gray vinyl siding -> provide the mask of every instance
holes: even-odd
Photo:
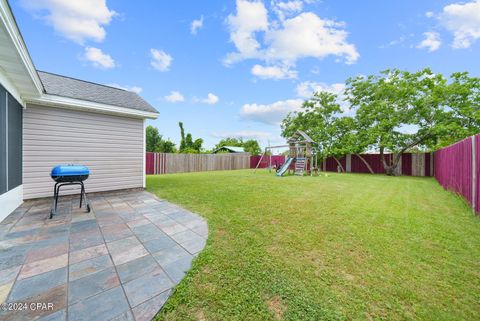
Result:
[[[86,165],[90,170],[90,176],[85,183],[87,192],[94,192],[143,187],[143,140],[143,120],[139,119],[64,109],[39,106],[27,106],[24,115],[23,150],[24,182],[24,199],[52,196],[54,183],[50,176],[50,172],[53,166],[60,164],[77,164]]]

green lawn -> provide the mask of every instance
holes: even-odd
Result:
[[[265,171],[254,173],[247,171],[207,172],[147,177],[147,189],[166,199],[200,214],[209,221],[209,237],[207,246],[195,261],[192,269],[178,287],[157,318],[171,320],[270,320],[277,319],[298,320],[371,319],[474,320],[480,317],[480,218],[474,217],[464,201],[442,189],[432,178],[389,177],[378,175],[342,174],[314,177],[278,177]]]

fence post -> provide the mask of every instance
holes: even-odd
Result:
[[[351,172],[351,162],[352,154],[347,154],[346,157],[346,172],[349,173]]]
[[[434,172],[435,174],[434,167],[434,152],[431,152],[430,155],[430,173],[429,173],[431,177],[434,177]]]
[[[472,143],[472,167],[471,165],[472,171],[472,209],[474,216],[476,213],[476,189],[477,185],[476,164],[476,160],[475,139],[475,135],[471,137]]]

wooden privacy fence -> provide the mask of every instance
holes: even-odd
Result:
[[[173,173],[196,172],[204,171],[225,170],[246,169],[250,168],[250,154],[183,154],[161,153],[156,153],[146,152],[146,174],[166,174]]]
[[[250,168],[256,168],[258,164],[258,168],[267,168],[271,165],[277,167],[277,168],[281,165],[285,163],[287,157],[283,155],[271,155],[273,156],[265,155],[263,158],[259,155],[254,155],[256,156],[251,156],[250,161]]]
[[[434,170],[432,153],[403,153],[396,171],[398,175],[417,176],[433,176]],[[361,158],[354,154],[350,155],[350,154],[338,159],[345,171],[353,173],[370,173],[370,171]],[[360,156],[368,163],[375,174],[384,174],[385,172],[383,165],[381,161],[380,154],[361,154]],[[323,171],[337,171],[338,164],[332,156],[323,161],[322,168]],[[385,158],[388,163],[390,162],[393,156],[392,154],[385,154]]]
[[[440,184],[446,189],[450,190],[464,197],[470,205],[475,213],[480,213],[480,208],[479,204],[480,198],[479,187],[480,153],[480,135],[476,135],[439,150],[434,153],[435,167],[435,177]]]

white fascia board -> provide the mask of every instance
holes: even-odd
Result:
[[[43,86],[37,73],[22,37],[14,18],[7,0],[0,0],[0,17],[22,61],[33,83],[37,90],[39,95],[43,92]]]
[[[158,113],[136,110],[128,108],[93,102],[77,99],[46,94],[42,94],[39,98],[33,97],[25,98],[26,102],[30,104],[37,105],[72,109],[97,112],[109,114],[114,114],[127,116],[136,118],[149,119],[155,119],[158,117]]]
[[[26,105],[24,100],[22,98],[20,93],[16,88],[12,81],[10,81],[10,80],[1,68],[0,69],[0,84],[25,108]]]

